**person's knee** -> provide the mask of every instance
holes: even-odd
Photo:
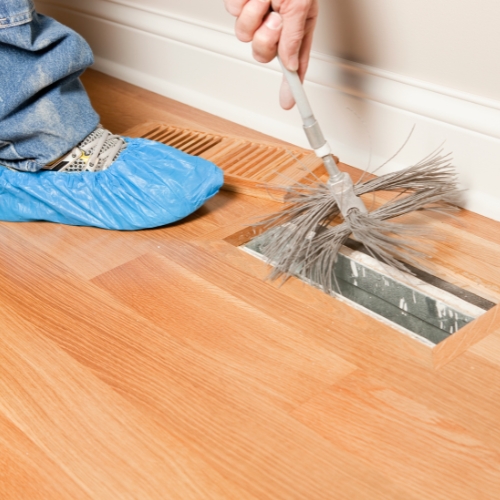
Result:
[[[83,37],[70,28],[49,17],[38,14],[31,24],[32,31],[32,43],[31,50],[38,52],[45,52],[49,50],[58,52],[58,59],[72,64],[76,70],[85,68],[93,63],[93,54],[91,48]]]

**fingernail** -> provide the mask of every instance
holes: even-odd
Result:
[[[287,67],[290,71],[297,71],[299,67],[299,59],[297,54],[290,56]]]
[[[270,13],[265,22],[265,24],[269,29],[276,30],[282,27],[282,19],[280,15],[277,13],[273,12],[271,13]]]

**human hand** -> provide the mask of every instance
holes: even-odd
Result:
[[[252,42],[253,57],[258,61],[265,63],[270,62],[278,53],[286,68],[298,72],[302,81],[308,66],[313,34],[318,13],[318,4],[316,0],[224,0],[225,6],[228,12],[237,18],[235,29],[237,38],[244,42]],[[283,80],[280,95],[280,104],[285,110],[293,107],[294,101],[287,83]],[[271,6],[274,12],[270,12]]]

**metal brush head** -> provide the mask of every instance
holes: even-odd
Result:
[[[364,245],[371,255],[397,269],[407,271],[403,261],[414,266],[422,262],[432,248],[429,231],[426,226],[389,221],[415,211],[428,210],[446,212],[453,210],[460,194],[455,173],[448,157],[437,151],[417,164],[401,171],[389,174],[355,185],[355,194],[359,195],[377,191],[390,191],[399,193],[393,200],[366,214],[353,209],[341,220],[339,208],[327,184],[319,181],[312,185],[299,184],[287,189],[287,206],[281,211],[268,217],[259,224],[270,230],[270,237],[262,248],[263,254],[274,267],[269,278],[287,277],[298,273],[320,284],[328,292],[334,291],[333,272],[339,251],[349,237],[353,237]]]

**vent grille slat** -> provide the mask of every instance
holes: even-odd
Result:
[[[253,146],[243,154],[240,155],[232,161],[227,163],[228,167],[228,171],[235,175],[246,175],[248,169],[249,163],[257,161],[266,153],[265,149],[258,147]]]
[[[174,147],[192,155],[197,156],[218,144],[222,141],[222,137],[197,133],[195,133],[172,127],[165,130],[160,127],[156,127],[149,133],[143,134],[142,138],[148,138],[165,144],[169,146]]]
[[[180,131],[173,130],[162,134],[159,133],[155,136],[151,137],[152,140],[157,140],[155,141],[161,142],[167,145],[172,146],[175,141],[180,136],[182,132]]]
[[[197,156],[201,155],[202,153],[218,144],[223,139],[210,137],[203,141],[198,141],[189,148],[188,153]]]
[[[218,166],[226,171],[230,172],[233,165],[241,159],[249,155],[255,149],[255,145],[251,144],[245,144],[233,149],[231,149],[222,156],[222,155],[217,159],[220,161],[213,160]]]
[[[263,176],[268,169],[271,169],[277,165],[280,165],[282,159],[286,158],[285,154],[280,150],[276,150],[268,154],[264,161],[259,161],[254,163],[250,165],[246,173],[250,178],[261,180]]]

